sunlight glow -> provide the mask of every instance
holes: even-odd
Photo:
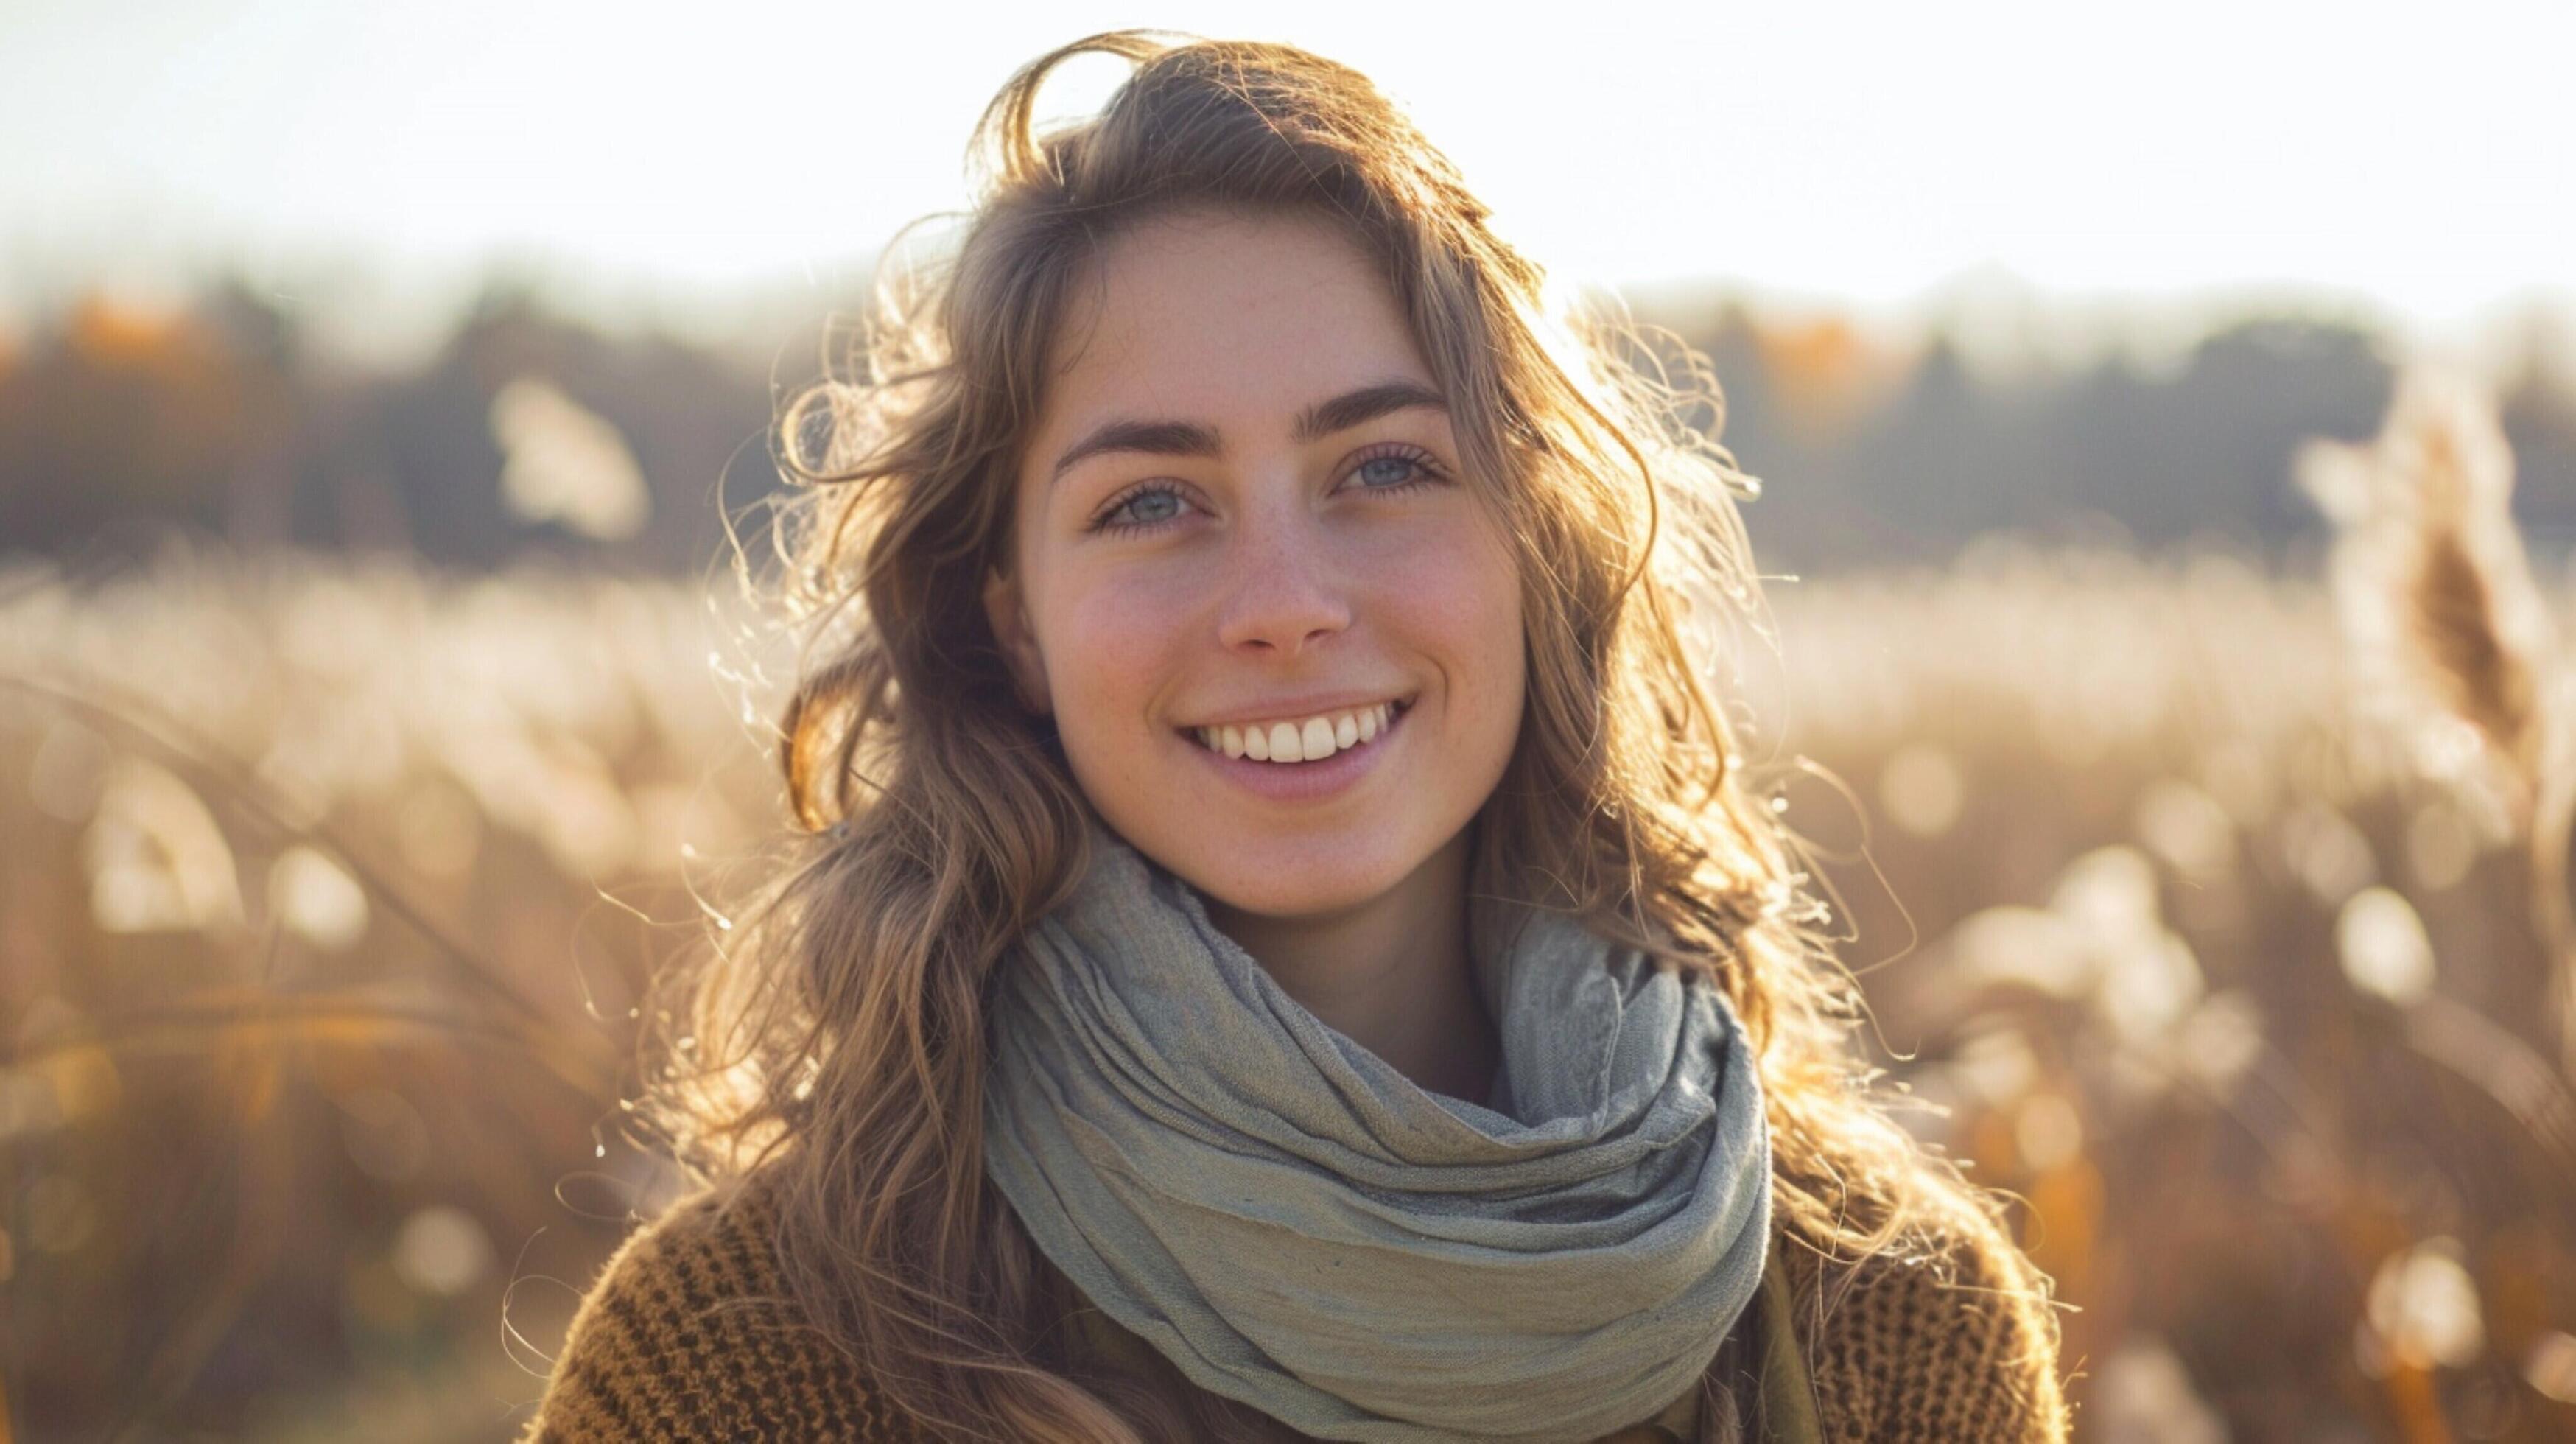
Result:
[[[1201,34],[1290,39],[1363,69],[1406,104],[1497,206],[1504,231],[1570,273],[1619,281],[1699,275],[1785,294],[1878,305],[1993,273],[2063,292],[2149,293],[2282,285],[2356,294],[2415,318],[2452,318],[2539,290],[2576,291],[2576,141],[2563,106],[2576,6],[2475,0],[2432,16],[2314,4],[2171,4],[2143,10],[2032,4],[1588,7],[1580,27],[1459,26],[1432,9],[1324,2],[1296,9],[1209,0],[1168,18]],[[604,3],[465,0],[433,8],[255,0],[218,7],[167,0],[33,0],[0,16],[0,298],[24,298],[105,264],[141,278],[228,258],[284,285],[327,286],[347,272],[460,273],[498,257],[582,276],[600,295],[769,285],[790,277],[838,291],[905,219],[966,203],[960,150],[980,106],[1013,67],[1051,45],[1136,18],[1130,5],[1000,3],[961,24],[955,9],[746,2],[711,15]],[[1095,100],[1119,66],[1062,76],[1063,108]]]

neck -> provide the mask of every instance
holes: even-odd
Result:
[[[1466,828],[1393,889],[1351,907],[1326,914],[1278,917],[1241,912],[1205,898],[1211,921],[1251,955],[1291,997],[1320,1020],[1364,1047],[1425,1090],[1485,1105],[1499,1054],[1499,1037],[1478,990],[1470,954],[1466,892],[1472,830]]]

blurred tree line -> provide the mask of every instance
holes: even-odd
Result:
[[[171,529],[237,545],[407,551],[444,566],[478,569],[540,553],[591,566],[660,571],[699,569],[722,555],[718,506],[738,511],[780,484],[765,438],[773,387],[766,367],[667,335],[612,333],[551,309],[531,286],[493,283],[425,363],[397,372],[358,372],[318,357],[294,315],[248,285],[229,281],[177,311],[148,311],[95,294],[77,300],[12,349],[0,342],[0,550],[106,563],[147,552]],[[2214,329],[2177,364],[2144,368],[2121,356],[2052,371],[1982,375],[1952,337],[1898,355],[1845,320],[1780,322],[1732,301],[1638,310],[1709,354],[1728,401],[1722,440],[1767,489],[1747,518],[1767,570],[1942,562],[1970,537],[2001,528],[2100,539],[2106,530],[2148,549],[2209,535],[2275,559],[2318,525],[2290,482],[2290,456],[2304,437],[2369,435],[2390,397],[2393,344],[2356,322],[2253,316]],[[2535,340],[2502,387],[2505,421],[2521,467],[2515,505],[2542,547],[2576,538],[2576,381],[2553,373]]]
[[[13,356],[0,349],[0,549],[110,562],[146,553],[172,528],[254,550],[283,543],[325,550],[403,550],[448,567],[485,568],[540,552],[616,569],[693,569],[717,554],[717,484],[731,463],[736,508],[778,484],[761,439],[771,400],[768,376],[706,347],[658,335],[616,335],[550,310],[529,289],[505,285],[486,289],[425,364],[393,373],[360,372],[317,357],[291,313],[245,285],[225,283],[176,314],[140,312],[99,296],[82,297]]]

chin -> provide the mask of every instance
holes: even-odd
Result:
[[[1320,837],[1239,850],[1184,846],[1175,850],[1189,865],[1170,869],[1214,903],[1239,912],[1268,917],[1321,916],[1353,908],[1387,893],[1414,870],[1401,859],[1352,848],[1338,838]]]

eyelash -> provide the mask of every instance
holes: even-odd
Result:
[[[1410,480],[1387,486],[1362,488],[1372,495],[1397,494],[1449,479],[1430,453],[1414,447],[1395,445],[1360,456],[1353,463],[1348,474],[1355,474],[1362,468],[1379,460],[1400,459],[1412,462],[1420,474]],[[1085,530],[1095,533],[1135,533],[1156,530],[1178,520],[1177,516],[1153,522],[1118,522],[1111,519],[1134,500],[1160,493],[1179,495],[1179,488],[1172,482],[1160,479],[1141,483],[1122,492],[1105,505]]]

